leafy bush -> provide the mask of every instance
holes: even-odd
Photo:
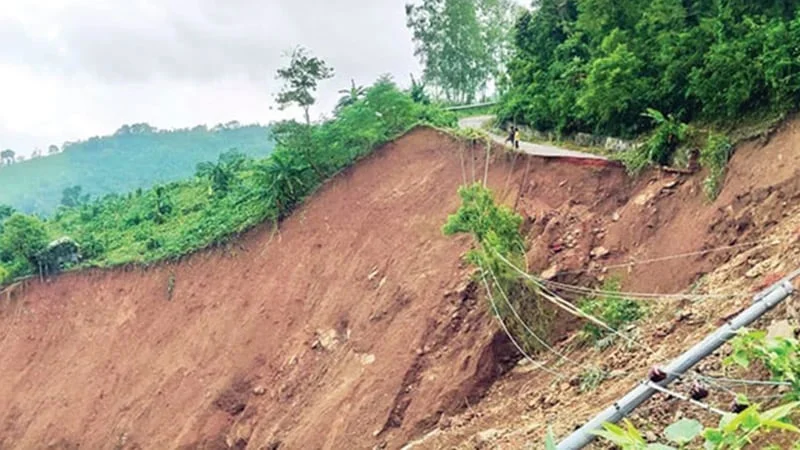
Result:
[[[494,286],[494,307],[499,311],[499,317],[514,336],[529,350],[534,350],[542,346],[529,332],[534,331],[537,335],[546,331],[550,314],[541,307],[537,290],[520,278],[516,271],[500,258],[498,254],[518,267],[524,267],[525,255],[524,241],[519,229],[523,219],[508,207],[496,205],[491,190],[478,183],[459,188],[462,204],[456,214],[450,216],[443,228],[443,233],[447,236],[462,233],[473,235],[478,247],[467,252],[467,260],[478,267],[488,283]],[[526,322],[524,326],[516,316]]]
[[[704,190],[709,199],[715,199],[718,195],[724,181],[725,169],[732,153],[733,148],[728,139],[722,135],[712,133],[709,137],[705,145],[700,154],[700,164],[708,170],[708,174],[704,182]]]
[[[800,403],[794,402],[785,404],[761,413],[757,406],[752,406],[737,414],[727,414],[722,418],[718,427],[704,429],[703,425],[695,420],[682,419],[666,428],[665,435],[670,442],[684,448],[702,436],[704,440],[703,448],[710,450],[739,450],[748,446],[756,436],[776,431],[787,431],[800,434],[800,430],[789,422],[790,415],[797,410]],[[623,450],[675,450],[677,448],[657,443],[647,443],[642,435],[630,421],[626,419],[623,427],[609,423],[604,424],[604,429],[594,433],[618,446]]]
[[[3,232],[0,236],[0,262],[6,266],[6,270],[13,277],[24,275],[31,272],[36,265],[36,258],[46,247],[49,241],[49,237],[44,225],[38,218],[16,213],[5,221]]]
[[[652,109],[648,109],[643,115],[651,119],[656,128],[645,144],[634,150],[622,154],[621,158],[630,173],[636,174],[650,165],[667,165],[678,147],[687,137],[689,126],[680,122],[671,115],[665,117],[661,112]]]
[[[0,235],[0,265],[13,276],[29,274],[34,269],[32,256],[48,242],[48,236],[71,236],[80,244],[84,266],[107,266],[132,263],[146,263],[179,257],[192,251],[221,243],[263,221],[276,221],[288,215],[324,181],[386,141],[395,137],[423,121],[440,127],[455,125],[455,117],[435,107],[415,103],[385,76],[353,103],[340,109],[334,119],[323,123],[310,125],[286,122],[272,126],[275,149],[271,156],[257,161],[235,151],[224,153],[215,162],[200,164],[195,178],[170,183],[121,195],[111,194],[87,203],[79,202],[73,208],[61,208],[45,222],[31,216],[17,215],[3,221],[6,208],[0,208],[0,222],[6,229]],[[125,139],[140,139],[144,131],[133,136],[124,135]],[[260,139],[267,143],[269,137],[262,132]],[[313,168],[319,169],[321,176]]]
[[[524,265],[524,241],[519,230],[522,223],[522,218],[508,207],[496,205],[491,190],[478,183],[461,187],[458,192],[463,204],[455,214],[450,216],[443,228],[443,233],[447,236],[462,233],[471,234],[475,239],[479,247],[468,252],[467,259],[475,265],[492,271],[502,281],[516,280],[518,277],[512,269],[498,258],[498,253],[519,266]]]
[[[595,294],[582,298],[578,303],[579,308],[585,313],[598,318],[613,329],[619,329],[625,325],[636,321],[644,316],[645,311],[641,304],[633,300],[627,299],[618,294],[620,287],[620,280],[613,278],[609,278],[603,283],[602,290],[610,294]],[[609,333],[606,329],[590,322],[585,325],[583,332],[591,340],[596,343]]]
[[[786,397],[792,400],[800,400],[800,343],[797,339],[777,338],[767,339],[767,333],[763,331],[747,331],[739,334],[732,342],[733,352],[724,362],[728,365],[737,365],[747,369],[753,362],[758,362],[764,365],[770,372],[774,380],[791,383],[792,390]]]
[[[796,411],[800,403],[792,402],[777,407],[764,412],[759,412],[758,406],[754,405],[749,407],[742,412],[735,416],[731,414],[722,418],[718,427],[706,429],[703,433],[705,441],[705,448],[715,450],[738,450],[747,447],[757,435],[777,431],[786,431],[794,433],[800,433],[800,429],[791,424],[789,420],[791,414]]]
[[[585,369],[580,375],[579,386],[580,392],[588,392],[593,391],[607,378],[608,374],[607,372],[598,368],[593,367]]]
[[[7,269],[2,266],[0,266],[0,286],[1,286],[10,281],[12,277],[10,273]]]
[[[632,136],[645,131],[648,125],[638,114],[648,107],[669,113],[687,123],[697,119],[711,122],[736,120],[739,116],[761,110],[791,111],[800,105],[800,35],[800,10],[797,2],[705,2],[673,0],[611,2],[606,0],[542,0],[518,20],[515,28],[514,51],[508,65],[508,80],[505,84],[497,118],[503,122],[526,123],[543,131],[582,132]]]

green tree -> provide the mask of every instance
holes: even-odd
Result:
[[[196,174],[197,178],[207,179],[210,183],[211,194],[218,197],[224,196],[229,192],[232,185],[235,180],[235,174],[245,162],[246,158],[242,154],[235,150],[231,150],[219,156],[217,163],[209,162],[204,162],[197,165]]]
[[[15,276],[23,274],[36,266],[37,257],[46,247],[49,241],[48,236],[44,223],[36,217],[15,213],[5,221],[3,232],[0,236],[0,260],[10,263],[12,268],[11,273]]]
[[[422,0],[420,4],[406,4],[407,27],[411,30],[416,47],[415,52],[424,67],[423,80],[440,89],[448,101],[464,103],[474,100],[479,92],[485,88],[490,80],[495,79],[506,58],[511,28],[516,12],[513,2],[506,0]]]
[[[320,179],[325,179],[325,172],[314,162],[313,153],[313,145],[310,112],[310,108],[316,101],[315,95],[319,82],[334,77],[334,70],[323,60],[313,56],[303,47],[297,47],[290,55],[289,65],[278,70],[276,77],[284,82],[284,86],[275,99],[282,109],[293,104],[303,108],[306,128],[302,133],[306,144],[300,147],[307,159]]]
[[[583,117],[588,121],[595,124],[597,131],[620,134],[628,130],[636,130],[639,124],[637,119],[647,104],[649,95],[649,87],[641,72],[643,68],[643,62],[621,42],[626,39],[621,31],[615,30],[605,39],[601,48],[605,56],[595,59],[586,78],[585,87],[578,101]]]
[[[591,131],[613,134],[639,134],[652,126],[639,115],[647,108],[653,108],[684,122],[700,119],[712,122],[737,120],[741,115],[764,111],[787,112],[800,106],[800,48],[796,44],[800,36],[800,3],[780,0],[763,2],[699,0],[536,0],[532,10],[522,15],[515,25],[513,47],[498,113],[500,120],[528,123],[538,129],[562,132]]]
[[[12,150],[11,149],[7,149],[0,152],[0,164],[13,164],[15,161],[15,157],[16,153]]]
[[[88,202],[90,198],[89,194],[82,195],[82,187],[79,185],[76,185],[66,188],[62,191],[61,205],[68,208],[77,207]]]
[[[742,24],[737,26],[740,30],[733,39],[720,33],[718,39],[705,54],[702,65],[692,70],[687,93],[697,98],[702,105],[703,112],[707,117],[719,119],[732,119],[747,106],[754,106],[763,98],[769,98],[763,71],[753,64],[758,61],[764,46],[763,27],[748,17]],[[721,19],[715,19],[708,25],[718,28],[725,28]]]
[[[277,70],[277,78],[285,83],[283,88],[277,95],[276,100],[280,107],[284,108],[291,105],[296,105],[303,109],[306,123],[309,127],[311,123],[309,108],[316,103],[315,93],[319,83],[334,76],[334,70],[328,66],[326,62],[311,55],[305,47],[297,47],[291,52],[289,65]]]
[[[0,233],[4,232],[3,231],[3,225],[6,219],[13,215],[15,211],[14,208],[8,205],[0,204]]]

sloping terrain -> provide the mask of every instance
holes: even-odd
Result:
[[[523,366],[495,383],[520,358],[489,318],[481,292],[468,282],[471,270],[460,258],[471,244],[467,237],[447,238],[440,233],[443,222],[460,204],[455,190],[465,181],[484,178],[484,150],[462,144],[433,130],[419,129],[383,147],[326,185],[278,229],[265,225],[227,248],[199,253],[173,265],[66,274],[48,282],[13,286],[0,297],[0,448],[201,448],[304,449],[397,448],[434,430],[422,448],[474,447],[475,432],[501,427],[490,447],[518,448],[542,433],[548,421],[563,433],[626,388],[650,360],[676,353],[688,342],[678,339],[656,355],[621,349],[605,355],[580,347],[574,358],[595,358],[631,374],[613,380],[614,388],[576,396],[571,385]],[[632,182],[620,167],[587,165],[497,153],[487,172],[488,183],[507,204],[519,206],[531,244],[529,265],[562,281],[588,283],[604,277],[608,265],[763,238],[785,224],[799,195],[795,125],[789,125],[767,148],[743,147],[735,157],[726,189],[716,203],[709,205],[700,188],[703,175],[681,176],[654,173]],[[625,272],[626,288],[674,293],[702,280],[699,275],[736,256],[734,251],[655,265],[637,265]],[[768,180],[760,178],[758,158],[786,161]],[[576,324],[569,320],[554,327],[553,341],[565,340]],[[674,319],[674,305],[652,314],[653,327]],[[711,322],[727,304],[696,312]],[[649,344],[656,346],[650,324],[641,326]],[[701,333],[702,321],[688,331]]]
[[[234,149],[248,156],[259,158],[269,155],[275,145],[270,138],[270,128],[258,125],[205,127],[201,125],[192,129],[157,130],[145,124],[131,126],[125,125],[112,135],[92,138],[85,141],[64,144],[63,152],[0,167],[0,204],[7,204],[23,212],[48,215],[56,211],[61,202],[63,189],[78,185],[82,187],[82,193],[96,198],[111,194],[120,194],[193,177],[198,163],[217,160],[221,153]]]
[[[439,412],[461,408],[465,399],[477,400],[484,389],[501,373],[509,350],[464,285],[468,270],[460,261],[469,239],[445,239],[440,230],[447,216],[459,205],[456,191],[462,180],[459,145],[433,131],[419,130],[379,150],[350,171],[339,176],[276,230],[266,225],[228,249],[197,254],[178,264],[151,268],[66,274],[52,281],[14,287],[0,306],[0,404],[0,448],[38,448],[52,443],[55,447],[107,448],[119,443],[125,448],[226,448],[231,445],[259,448],[282,441],[283,448],[369,448],[384,441],[394,447],[437,421]],[[499,187],[506,179],[505,162],[493,165],[488,178]]]
[[[614,191],[614,183],[606,184],[589,205],[577,201],[552,203],[530,196],[527,214],[538,218],[530,233],[529,262],[534,269],[548,269],[556,280],[587,284],[613,274],[622,278],[625,290],[643,292],[731,293],[731,298],[697,299],[688,294],[684,297],[646,300],[649,317],[632,331],[642,347],[620,343],[602,351],[569,336],[555,346],[569,360],[562,360],[545,351],[536,356],[562,376],[558,378],[523,362],[493,387],[481,403],[468,411],[440,420],[440,425],[408,449],[541,448],[548,425],[561,438],[629,391],[655,365],[667,362],[696,343],[750,303],[750,297],[800,266],[800,121],[786,123],[768,142],[752,141],[739,147],[730,164],[725,186],[716,202],[708,202],[702,194],[702,173],[689,176],[654,172],[641,178],[627,193]],[[630,417],[650,440],[660,437],[665,427],[680,417],[694,417],[714,427],[720,418],[673,398],[657,395]],[[800,324],[800,308],[795,297],[757,323],[756,328],[782,328],[787,321],[796,329]],[[728,349],[724,348],[698,366],[706,375],[766,379],[770,376],[757,368],[747,373],[723,372],[721,362]],[[589,369],[603,369],[610,375],[597,389],[582,392],[580,384]],[[752,397],[778,401],[774,387],[736,388]],[[713,389],[709,403],[726,411],[734,398],[731,393]],[[775,435],[758,445],[774,444],[788,449],[796,439],[790,435]],[[543,198],[551,199],[554,188],[533,184]],[[609,252],[603,259],[590,256],[600,247]],[[686,393],[688,382],[677,382],[674,389]],[[565,191],[577,188],[565,182],[559,189]],[[596,207],[610,202],[616,204],[612,209]],[[598,441],[591,448],[609,448]]]

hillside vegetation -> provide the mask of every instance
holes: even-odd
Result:
[[[66,144],[61,153],[0,167],[0,204],[7,204],[27,213],[52,214],[62,202],[65,189],[80,186],[79,198],[87,195],[95,197],[128,192],[190,177],[197,163],[216,159],[221,153],[233,149],[251,157],[264,157],[272,150],[273,144],[269,138],[269,128],[258,125],[241,126],[233,123],[209,129],[205,126],[176,130],[158,130],[146,124],[126,125],[110,136],[94,137],[85,141]]]
[[[508,65],[508,80],[499,113],[501,119],[529,124],[538,129],[567,133],[581,131],[632,137],[649,129],[654,123],[642,114],[650,107],[679,121],[730,122],[758,111],[784,112],[796,108],[800,94],[800,14],[797,2],[782,1],[654,0],[542,0],[535,2],[536,8],[523,14],[516,24],[514,54]]]
[[[0,236],[0,275],[6,280],[35,272],[49,241],[64,236],[74,239],[81,249],[82,265],[107,266],[131,263],[145,263],[181,256],[191,251],[214,244],[265,220],[276,222],[287,215],[324,181],[383,143],[421,122],[442,126],[455,125],[455,117],[434,107],[416,103],[385,77],[351,104],[338,110],[335,119],[319,124],[303,124],[292,121],[275,124],[272,131],[277,146],[269,157],[258,160],[238,152],[225,152],[217,161],[198,164],[194,178],[119,195],[113,194],[69,208],[61,208],[53,217],[43,220],[4,208],[0,213],[3,230]]]

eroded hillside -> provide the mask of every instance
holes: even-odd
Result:
[[[312,449],[395,448],[435,431],[422,445],[428,448],[475,445],[474,434],[489,427],[502,427],[490,445],[514,449],[540,435],[545,422],[555,421],[561,434],[618,392],[611,390],[560,400],[561,385],[538,371],[517,370],[499,379],[520,358],[487,314],[482,293],[467,281],[472,270],[461,260],[471,241],[443,237],[440,227],[458,205],[457,188],[466,181],[484,178],[484,152],[429,129],[418,129],[380,149],[327,184],[277,229],[264,225],[227,248],[199,253],[173,265],[66,274],[47,282],[13,286],[0,303],[0,416],[0,448],[193,448]],[[496,154],[487,171],[488,184],[507,204],[519,206],[530,240],[530,268],[549,272],[559,281],[589,283],[603,276],[604,266],[764,238],[794,215],[800,190],[796,127],[790,124],[765,148],[744,146],[734,159],[727,186],[716,203],[709,205],[701,190],[702,175],[651,174],[632,182],[620,167],[588,165]],[[626,287],[661,292],[682,291],[718,264],[733,260],[735,251],[659,265],[635,265],[625,274]],[[604,358],[615,367],[637,369],[646,362],[635,352],[599,356],[584,348],[575,357]],[[577,324],[560,317],[551,339],[566,341]],[[783,161],[765,179],[761,161]],[[628,387],[634,375],[614,381],[619,390]],[[663,351],[671,354],[685,343],[679,339]],[[480,401],[490,387],[489,401]]]

